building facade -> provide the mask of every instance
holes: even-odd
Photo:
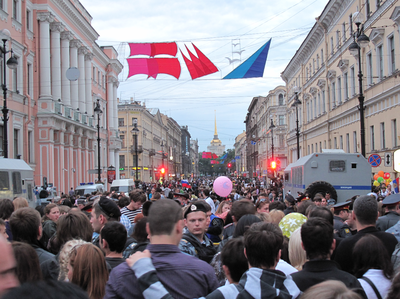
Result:
[[[297,159],[296,122],[299,118],[300,130],[300,156],[322,151],[322,149],[342,149],[346,152],[361,153],[361,139],[359,103],[358,95],[361,88],[365,97],[364,109],[366,156],[376,154],[382,157],[382,163],[379,167],[373,168],[373,172],[380,170],[391,173],[393,178],[396,174],[394,173],[391,158],[394,150],[399,148],[399,140],[397,119],[400,111],[400,55],[400,36],[399,32],[400,8],[396,0],[350,1],[330,0],[293,58],[282,73],[282,77],[287,85],[288,99],[287,103],[288,115],[288,128],[287,141],[290,163]],[[355,12],[361,12],[365,17],[361,24],[370,41],[361,51],[362,86],[360,87],[357,76],[359,71],[358,57],[353,57],[348,50],[353,40],[353,34],[357,27],[353,20]],[[302,103],[298,108],[298,118],[292,104],[296,96],[294,86],[299,87],[298,97]],[[388,155],[390,160],[383,161]]]
[[[199,164],[198,166],[199,160],[199,147],[197,138],[196,140],[191,139],[190,142],[190,154],[192,166],[192,177],[196,178],[199,177],[200,173],[199,172]]]
[[[244,131],[237,136],[236,135],[234,147],[235,149],[235,163],[236,167],[235,171],[238,176],[247,176],[247,171],[246,162],[247,158],[246,147],[246,131]]]
[[[84,182],[94,182],[97,177],[97,119],[94,115],[94,108],[98,100],[103,113],[100,119],[100,166],[103,171],[100,179],[107,184],[106,170],[108,166],[118,167],[118,154],[121,144],[117,134],[117,99],[118,75],[123,68],[117,57],[117,53],[113,47],[99,47],[96,42],[99,36],[91,24],[92,18],[79,1],[58,0],[38,1],[5,0],[0,2],[0,24],[11,33],[11,38],[7,43],[7,50],[12,49],[18,64],[16,69],[6,69],[7,95],[7,105],[9,109],[8,132],[8,158],[22,158],[34,169],[35,185],[42,185],[43,178],[47,178],[47,182],[53,184],[59,192],[66,192]],[[0,125],[0,144],[3,144],[3,121]],[[1,38],[6,38],[2,31]],[[4,75],[2,71],[1,82]]]
[[[192,163],[190,149],[190,140],[191,136],[188,129],[188,126],[181,126],[181,140],[182,168],[182,178],[187,178],[191,176],[192,172]]]
[[[214,137],[210,143],[209,147],[208,145],[207,147],[207,151],[215,154],[218,156],[222,155],[225,151],[225,145],[222,145],[222,143],[220,139],[218,137],[217,128],[216,115],[215,118],[215,124]]]

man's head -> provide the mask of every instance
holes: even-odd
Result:
[[[0,253],[1,251],[0,260],[0,298],[9,290],[18,286],[19,282],[15,272],[16,268],[16,263],[11,246],[3,236],[0,236]]]
[[[314,217],[309,219],[302,225],[301,230],[301,237],[304,250],[306,251],[307,257],[309,260],[314,259],[326,259],[330,258],[331,254],[331,249],[333,250],[335,245],[334,236],[334,232],[332,224],[326,220],[322,218],[318,217]]]
[[[174,193],[174,199],[175,197],[179,201],[181,205],[186,205],[188,203],[189,199],[189,194],[187,193]]]
[[[253,224],[246,232],[244,236],[245,254],[251,267],[255,267],[265,269],[274,269],[280,258],[280,252],[283,242],[283,236],[282,232],[278,226],[271,223],[259,222]]]
[[[14,207],[13,202],[9,199],[0,199],[0,218],[4,220],[8,220],[13,212],[14,212]]]
[[[119,221],[121,214],[120,210],[117,204],[112,200],[104,196],[102,196],[99,201],[99,202],[95,204],[93,208],[91,213],[91,217],[90,221],[95,232],[100,233],[101,228],[103,227],[105,223],[112,221]]]
[[[153,236],[168,236],[174,238],[178,244],[180,240],[182,235],[183,225],[183,217],[181,207],[174,201],[167,199],[161,199],[151,204],[148,217],[148,231],[150,238]]]
[[[115,252],[119,254],[123,252],[127,238],[127,233],[126,229],[122,223],[113,221],[114,222],[109,222],[105,224],[101,230],[100,235],[100,246],[102,250],[106,253],[106,257],[110,252]]]
[[[378,215],[378,207],[377,202],[375,198],[371,196],[365,195],[366,196],[361,196],[356,199],[353,205],[353,212],[352,214],[357,223],[364,226],[370,226],[375,225]]]
[[[321,201],[320,206],[322,207],[326,207],[327,205],[327,199],[326,198],[322,198]]]
[[[146,197],[141,190],[135,190],[129,193],[130,202],[129,207],[131,210],[135,210],[141,208],[143,203],[146,201]]]
[[[205,205],[201,202],[193,202],[186,210],[184,216],[184,223],[190,233],[191,233],[198,238],[202,239],[207,228],[209,223],[207,220],[207,210]]]
[[[228,279],[230,283],[238,283],[244,272],[248,271],[248,262],[244,253],[244,242],[243,237],[238,237],[240,238],[235,238],[228,241],[225,245],[221,251],[221,261],[225,274]]]
[[[39,213],[37,210],[28,207],[19,209],[12,214],[9,221],[13,238],[13,240],[23,242],[30,244],[35,244],[41,236],[42,232],[41,218]]]
[[[308,218],[319,217],[320,217],[326,220],[332,225],[334,224],[334,220],[333,215],[329,208],[325,207],[314,207],[316,208],[312,209],[310,213]]]
[[[350,204],[349,202],[345,202],[343,203],[339,203],[333,206],[334,210],[334,215],[339,217],[344,221],[348,220],[348,219],[351,214],[349,212]]]
[[[231,211],[230,212],[232,216],[233,222],[237,223],[243,215],[251,214],[255,214],[256,213],[256,209],[253,203],[250,202],[246,200],[238,200],[240,201],[235,201],[232,205]]]

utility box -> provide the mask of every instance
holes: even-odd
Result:
[[[339,202],[344,202],[355,195],[364,195],[371,192],[371,187],[372,177],[371,166],[365,157],[357,153],[346,153],[342,150],[322,150],[322,153],[315,153],[301,158],[295,162],[288,165],[284,170],[285,180],[285,192],[289,192],[294,196],[299,192],[308,193],[311,199],[317,193],[322,193],[324,196],[326,192],[330,193],[332,198]]]

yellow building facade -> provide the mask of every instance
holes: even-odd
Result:
[[[330,0],[302,44],[281,75],[286,84],[287,92],[287,114],[288,122],[287,141],[289,162],[297,161],[296,119],[299,119],[300,141],[300,156],[322,151],[322,149],[341,149],[349,153],[361,153],[361,139],[359,103],[359,92],[360,88],[358,75],[359,71],[358,57],[353,57],[349,51],[349,46],[354,41],[353,34],[357,27],[354,21],[354,13],[359,12],[365,16],[361,24],[370,41],[365,48],[361,48],[362,91],[365,97],[364,108],[366,158],[375,153],[381,157],[381,166],[371,168],[373,173],[383,170],[390,173],[392,178],[397,176],[393,169],[393,153],[400,145],[398,121],[400,110],[400,37],[399,31],[400,13],[400,4],[394,0],[379,1],[381,0],[360,1],[344,0]],[[298,117],[293,103],[296,97],[295,87],[299,88],[297,95],[302,104],[298,106]]]

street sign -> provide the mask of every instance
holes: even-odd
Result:
[[[381,162],[382,162],[381,157],[377,154],[371,154],[368,158],[368,162],[370,163],[372,167],[376,167],[380,166]]]
[[[392,165],[392,153],[385,153],[384,158],[384,166],[387,167],[391,167]]]
[[[396,150],[393,155],[394,170],[397,172],[400,172],[400,150]]]

